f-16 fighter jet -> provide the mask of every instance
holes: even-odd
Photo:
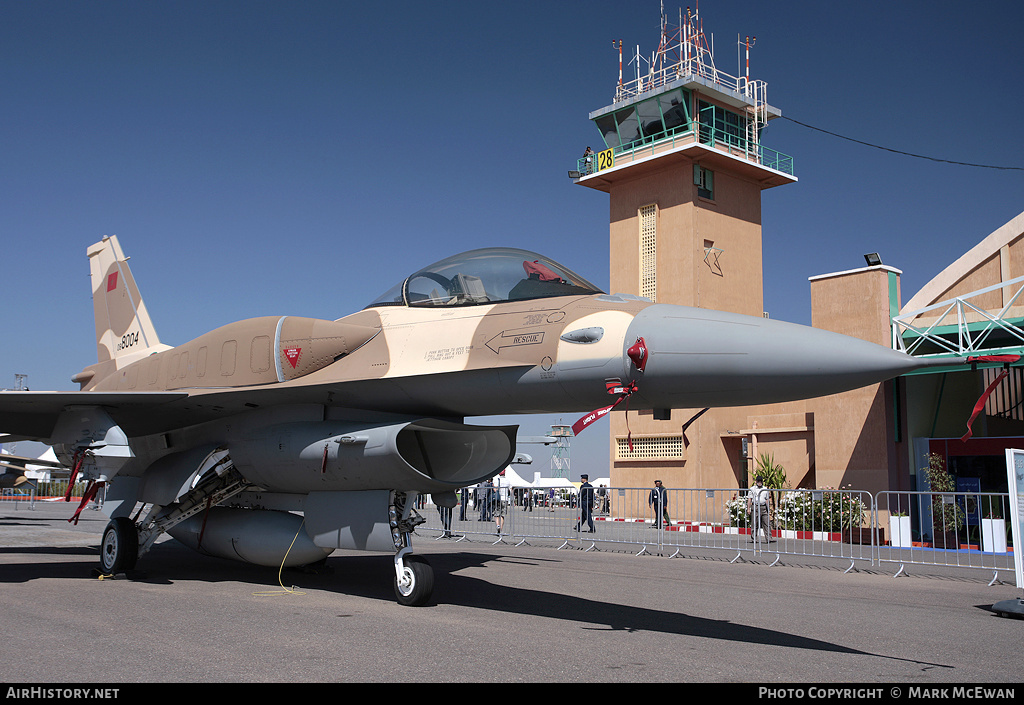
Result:
[[[656,303],[636,296],[606,293],[564,266],[533,252],[508,248],[479,249],[445,259],[411,274],[360,311],[334,321],[292,316],[271,316],[235,322],[172,348],[159,340],[116,237],[106,238],[89,248],[99,361],[73,376],[78,392],[0,392],[0,432],[49,444],[76,478],[90,482],[82,507],[104,483],[109,521],[101,540],[100,570],[107,574],[129,571],[164,532],[202,552],[269,566],[318,564],[337,548],[394,552],[396,598],[401,604],[420,605],[432,598],[433,570],[412,549],[413,529],[424,520],[414,511],[416,495],[429,493],[440,506],[454,506],[458,489],[492,478],[515,456],[517,427],[466,425],[468,416],[580,412],[582,428],[627,396],[631,410],[751,405],[827,395],[881,381],[927,364],[904,353],[818,329],[728,313]]]

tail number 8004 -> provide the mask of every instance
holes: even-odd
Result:
[[[117,350],[120,351],[138,344],[139,338],[139,332],[132,332],[134,333],[129,333],[123,336],[117,346]]]

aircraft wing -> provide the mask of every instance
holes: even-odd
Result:
[[[26,440],[48,442],[59,418],[68,407],[101,407],[130,438],[160,433],[211,420],[249,412],[259,408],[282,405],[315,404],[394,413],[405,415],[450,416],[485,415],[487,407],[471,408],[457,395],[426,393],[418,387],[426,385],[444,390],[446,374],[427,380],[415,378],[402,380],[371,379],[312,383],[301,380],[272,385],[260,385],[229,389],[195,389],[160,392],[100,392],[78,391],[52,392],[0,392],[0,429],[7,441]]]
[[[0,455],[0,466],[15,469],[19,469],[23,470],[29,465],[51,468],[56,469],[64,468],[64,465],[58,461],[52,461],[39,458],[34,458],[9,454],[5,454]]]
[[[6,440],[31,440],[45,442],[51,435],[61,413],[71,406],[100,406],[110,410],[115,419],[130,419],[133,414],[140,414],[146,418],[153,409],[171,402],[187,399],[189,395],[184,392],[61,392],[10,391],[0,393],[0,429],[7,434]]]

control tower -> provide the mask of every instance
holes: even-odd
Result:
[[[569,174],[577,184],[610,194],[610,291],[635,294],[653,301],[763,316],[761,194],[765,189],[796,182],[792,158],[761,144],[765,125],[782,113],[767,102],[766,83],[749,77],[749,55],[755,39],[748,38],[737,46],[745,52],[745,69],[732,76],[718,68],[698,13],[685,10],[674,24],[662,13],[659,46],[647,60],[638,49],[627,65],[635,70],[635,78],[623,79],[622,41],[615,42],[619,51],[619,75],[611,104],[589,114],[603,138],[593,150],[588,149]],[[618,486],[650,486],[655,478],[672,487],[746,487],[745,461],[738,438],[735,444],[721,440],[726,428],[745,429],[747,411],[714,408],[687,429],[685,425],[700,409],[640,414],[627,412],[612,414],[611,481]]]

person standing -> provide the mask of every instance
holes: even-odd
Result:
[[[669,519],[667,491],[663,486],[661,480],[656,480],[655,485],[649,496],[649,505],[654,510],[655,522],[651,528],[661,529],[663,520],[665,526],[672,526]]]
[[[477,498],[479,502],[479,510],[480,512],[478,521],[490,521],[492,517],[490,512],[491,508],[491,503],[493,499],[493,484],[490,479],[478,486],[477,494]]]
[[[758,537],[759,532],[763,530],[765,535],[765,540],[769,543],[773,542],[770,530],[768,505],[770,490],[764,486],[762,477],[755,476],[755,487],[750,489],[748,499],[748,516],[752,517],[753,524],[750,542],[755,541]]]
[[[589,533],[595,533],[595,527],[592,515],[594,496],[593,486],[589,482],[589,475],[582,473],[581,478],[582,482],[579,495],[580,509],[580,516],[574,530],[580,531],[585,520],[589,527]]]
[[[494,519],[496,527],[496,533],[500,538],[503,528],[505,515],[506,503],[503,499],[502,490],[500,485],[495,487],[491,495],[490,510],[490,516]]]
[[[440,516],[443,529],[443,538],[451,538],[453,535],[451,529],[453,514],[453,508],[438,504],[437,508]]]

